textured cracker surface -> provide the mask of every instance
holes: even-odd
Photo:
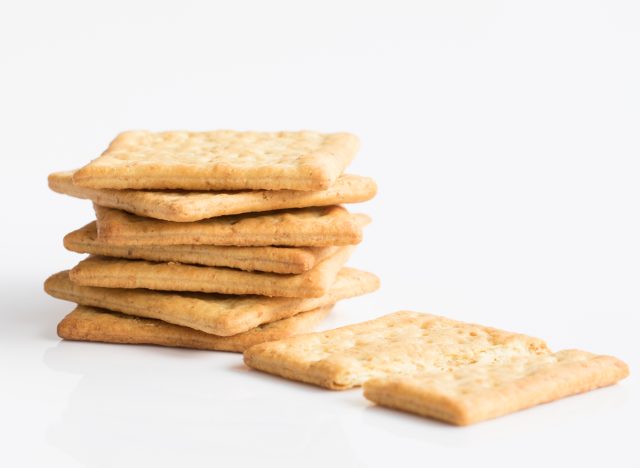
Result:
[[[205,132],[190,132],[170,131],[164,132],[130,131],[119,134],[102,155],[74,174],[74,181],[77,185],[94,188],[133,189],[241,190],[245,189],[290,190],[325,190],[333,183],[355,156],[359,146],[358,138],[348,133],[324,134],[310,131],[290,132],[245,132],[222,130]]]
[[[331,311],[331,306],[317,309],[299,314],[290,318],[270,323],[235,336],[221,337],[184,327],[163,322],[159,320],[131,316],[92,307],[78,306],[59,323],[57,329],[59,337],[70,340],[128,344],[148,344],[173,347],[239,352],[253,345],[311,331]]]
[[[96,189],[77,186],[73,182],[73,171],[52,173],[48,179],[49,187],[56,192],[79,198],[91,200],[98,205],[123,210],[141,216],[176,222],[191,222],[219,216],[294,208],[299,208],[361,202],[371,199],[376,194],[377,188],[375,182],[370,178],[351,175],[342,175],[328,189],[320,191],[264,190],[225,192],[193,191],[163,191]]]
[[[284,275],[262,272],[249,272],[224,268],[189,265],[174,263],[157,263],[139,260],[130,260],[107,257],[90,257],[80,262],[69,274],[71,280],[79,285],[112,288],[144,288],[157,290],[174,291],[210,292],[226,294],[254,294],[266,296],[293,297],[319,297],[325,294],[335,280],[339,271],[352,253],[353,247],[341,247],[334,255],[322,261],[312,269],[299,275]]]
[[[93,222],[65,236],[64,241],[65,248],[74,252],[130,259],[140,259],[161,262],[175,262],[208,266],[225,267],[234,268],[249,271],[262,271],[286,274],[298,274],[309,270],[322,261],[335,253],[340,247],[248,247],[197,245],[168,245],[164,246],[150,245],[112,245],[98,239],[97,233],[96,222]]]
[[[465,425],[500,416],[526,408],[615,383],[628,375],[628,367],[622,361],[610,356],[595,355],[577,350],[567,350],[552,354],[519,355],[497,364],[477,363],[448,372],[430,373],[408,377],[399,376],[372,380],[365,383],[364,394],[366,398],[379,404],[460,425]]]
[[[198,293],[187,293],[156,291],[145,289],[128,289],[104,288],[78,285],[69,280],[68,271],[58,272],[45,281],[45,291],[54,297],[84,305],[103,308],[131,315],[157,319],[199,330],[215,335],[228,336],[242,333],[266,323],[287,318],[299,313],[333,304],[341,300],[375,291],[379,286],[379,279],[371,273],[344,267],[327,293],[319,298],[269,298],[262,296],[241,296]]]
[[[420,372],[448,371],[473,363],[497,363],[515,356],[534,354],[546,354],[550,351],[542,340],[524,335],[512,333],[478,325],[460,322],[433,315],[414,312],[402,311],[369,321],[324,332],[311,334],[253,347],[245,352],[245,363],[250,367],[294,380],[298,380],[332,389],[344,389],[361,385],[368,379],[402,375],[410,375]]]
[[[98,239],[112,245],[176,245],[180,244],[242,246],[287,246],[320,247],[357,244],[362,240],[362,226],[370,219],[365,215],[353,215],[341,206],[317,207],[227,216],[188,223],[178,223],[141,217],[117,210],[94,205],[97,219]]]

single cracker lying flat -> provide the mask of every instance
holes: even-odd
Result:
[[[430,373],[413,377],[390,377],[368,381],[364,385],[364,396],[375,403],[460,425],[466,425],[489,419],[579,393],[614,384],[628,375],[628,368],[625,363],[611,356],[596,355],[576,350],[565,350],[554,354],[517,356],[503,363],[493,364],[479,363],[444,373]]]
[[[94,205],[97,219],[98,239],[112,245],[176,245],[181,244],[231,246],[305,246],[320,247],[358,244],[362,239],[362,226],[369,220],[368,216],[351,214],[341,206],[318,207],[287,210],[254,214],[235,215],[215,218],[189,223],[179,223],[136,216],[122,211]]]
[[[146,245],[112,245],[99,240],[97,234],[96,222],[93,222],[65,236],[64,241],[65,248],[74,252],[113,257],[132,259],[139,259],[162,262],[175,262],[208,266],[227,267],[250,271],[262,271],[286,274],[298,274],[309,270],[323,260],[336,253],[339,247],[244,247],[201,245],[168,245],[164,246]]]
[[[297,275],[284,275],[262,272],[249,272],[225,268],[199,266],[174,263],[157,263],[139,260],[129,260],[106,257],[90,257],[82,261],[72,269],[69,276],[72,281],[80,285],[113,288],[144,288],[156,290],[175,291],[210,292],[225,294],[254,294],[266,296],[291,297],[319,297],[325,294],[335,280],[338,272],[350,256],[354,248],[350,246],[340,248],[335,254],[324,260],[307,272]]]
[[[196,349],[241,352],[253,345],[312,331],[331,310],[329,306],[298,314],[290,318],[270,323],[234,336],[224,337],[208,334],[203,332],[153,319],[135,317],[92,307],[78,306],[58,324],[57,332],[60,337],[67,340],[87,341],[128,344],[145,344]]]
[[[395,375],[410,375],[417,372],[446,371],[475,362],[499,362],[514,356],[534,354],[545,354],[549,352],[545,343],[540,339],[473,324],[464,323],[433,315],[402,311],[373,320],[324,332],[311,334],[253,347],[245,351],[244,362],[250,367],[291,379],[310,383],[331,389],[345,389],[361,385],[367,380]]]
[[[378,278],[370,273],[350,268],[343,268],[327,293],[319,298],[269,298],[262,296],[227,296],[215,294],[167,292],[144,289],[124,289],[81,286],[74,283],[69,279],[68,270],[53,275],[45,281],[45,291],[54,297],[84,305],[103,308],[131,315],[157,319],[216,335],[227,336],[239,334],[264,324],[284,319],[299,313],[333,304],[343,299],[354,297],[375,291],[379,286]]]
[[[323,190],[329,188],[352,160],[358,150],[359,142],[356,136],[346,133],[325,134],[307,131],[293,132],[244,132],[224,130],[204,132],[187,132],[169,131],[165,132],[131,131],[119,134],[102,155],[74,174],[74,182],[80,186],[95,188],[130,189],[242,190],[246,189],[289,190]]]
[[[73,182],[73,171],[52,173],[48,178],[49,186],[53,191],[79,198],[91,200],[101,206],[123,210],[137,215],[175,222],[192,222],[214,217],[252,212],[259,212],[283,209],[333,205],[337,204],[363,202],[374,197],[377,189],[375,182],[370,178],[351,175],[341,175],[332,186],[323,191],[296,191],[290,190],[219,192],[125,190],[95,189],[77,186]]]

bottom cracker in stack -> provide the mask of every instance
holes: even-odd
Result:
[[[330,312],[332,306],[321,307],[307,312],[303,312],[289,318],[269,323],[239,334],[230,336],[219,336],[153,319],[142,318],[118,313],[103,309],[85,306],[78,306],[60,322],[57,328],[58,335],[63,339],[72,340],[128,344],[148,344],[164,346],[209,350],[240,352],[253,345],[269,341],[281,339],[292,335],[309,332]]]
[[[524,335],[456,321],[434,315],[411,312],[398,312],[377,319],[320,333],[314,333],[253,346],[244,353],[245,363],[251,367],[287,378],[338,390],[364,385],[365,397],[379,404],[461,425],[469,424],[615,383],[629,375],[626,364],[614,357],[594,355],[583,351],[569,350],[552,353],[543,340]]]

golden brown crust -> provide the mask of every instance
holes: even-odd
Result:
[[[628,368],[625,363],[611,356],[600,356],[576,350],[565,350],[554,354],[515,356],[505,362],[472,364],[449,372],[419,374],[414,376],[393,376],[369,381],[364,384],[364,396],[375,403],[460,425],[466,425],[493,418],[575,394],[614,384],[628,375]]]
[[[135,317],[92,307],[78,306],[60,322],[57,328],[58,334],[62,339],[127,344],[146,344],[207,350],[240,352],[253,345],[311,331],[332,309],[328,306],[299,314],[286,319],[270,323],[237,335],[225,337],[217,336],[188,328],[163,322],[159,320]]]
[[[52,173],[48,179],[49,187],[56,192],[79,198],[91,200],[98,205],[126,211],[141,216],[176,222],[191,222],[215,217],[253,212],[260,212],[284,209],[363,202],[374,197],[377,190],[375,182],[370,178],[351,175],[341,175],[332,186],[323,191],[263,190],[228,192],[198,191],[163,191],[96,189],[78,186],[73,183],[73,171]]]
[[[45,291],[53,297],[78,303],[84,305],[103,308],[131,315],[157,319],[220,336],[229,336],[245,332],[263,324],[287,318],[298,313],[326,306],[344,299],[372,292],[379,287],[379,279],[373,274],[349,268],[343,268],[327,293],[320,298],[269,298],[261,296],[226,296],[215,294],[204,294],[156,291],[145,289],[122,289],[81,286],[74,283],[69,279],[68,270],[52,275],[45,283]]]
[[[99,240],[97,234],[96,223],[93,222],[65,236],[64,245],[67,249],[76,252],[103,256],[164,262],[173,262],[239,269],[249,271],[262,271],[285,274],[298,274],[308,271],[321,261],[336,253],[339,248],[335,246],[327,247],[248,247],[197,245],[168,245],[164,246],[150,245],[112,245]]]
[[[360,385],[372,378],[396,375],[409,375],[419,372],[448,370],[475,362],[499,362],[513,356],[549,353],[546,344],[540,339],[478,325],[460,322],[429,314],[402,311],[365,322],[324,332],[311,334],[250,348],[244,355],[245,363],[250,367],[270,373],[332,389],[344,389]]]
[[[358,216],[351,214],[341,206],[316,207],[220,217],[189,223],[178,223],[141,217],[121,211],[94,205],[97,219],[98,239],[105,243],[113,245],[177,245],[181,244],[231,246],[295,246],[314,247],[337,246],[357,244],[362,240],[362,218],[369,218],[364,215]]]
[[[262,272],[249,272],[224,268],[189,265],[174,263],[157,263],[139,260],[130,260],[107,257],[90,257],[80,263],[69,272],[71,280],[80,285],[113,288],[143,288],[170,291],[185,291],[230,294],[256,294],[266,296],[293,297],[319,297],[325,294],[335,280],[337,274],[351,254],[353,247],[341,247],[334,255],[322,261],[312,269],[299,275],[284,275]]]
[[[356,136],[346,133],[324,134],[306,131],[298,132],[243,132],[224,130],[205,132],[164,132],[130,131],[118,135],[103,154],[74,174],[74,183],[82,187],[123,189],[241,190],[246,189],[289,190],[324,190],[330,187],[357,153],[359,142]]]

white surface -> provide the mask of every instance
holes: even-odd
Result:
[[[90,204],[50,193],[45,186],[48,172],[76,167],[96,156],[116,133],[124,129],[289,129],[350,130],[362,136],[363,148],[350,171],[376,177],[380,188],[378,199],[359,208],[375,218],[351,264],[379,273],[384,286],[377,294],[340,304],[326,327],[347,324],[405,308],[436,313],[544,337],[554,349],[573,347],[620,356],[638,372],[640,314],[639,129],[640,121],[640,13],[636,1],[566,1],[516,2],[443,0],[416,2],[133,2],[2,2],[0,9],[0,152],[2,159],[2,321],[0,325],[2,466],[273,466],[358,466],[476,464],[498,466],[637,466],[638,379],[633,375],[620,385],[467,428],[456,428],[370,406],[358,391],[330,392],[247,371],[238,355],[167,349],[59,342],[54,325],[72,306],[46,297],[40,287],[47,275],[75,264],[79,257],[63,250],[61,236],[92,218]]]

